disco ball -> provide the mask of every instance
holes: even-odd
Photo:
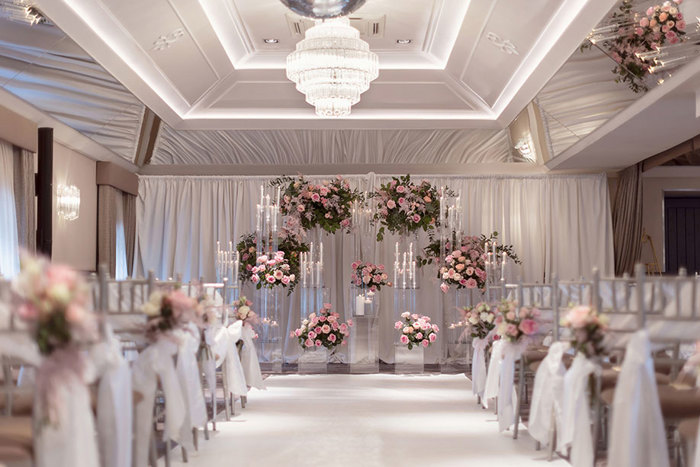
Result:
[[[326,19],[349,15],[363,5],[366,0],[279,0],[286,6],[294,12],[300,15],[314,19]]]

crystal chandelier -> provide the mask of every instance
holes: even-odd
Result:
[[[287,56],[287,77],[296,84],[296,88],[306,96],[306,101],[316,107],[316,114],[322,117],[344,117],[350,114],[352,106],[360,101],[360,95],[369,89],[370,82],[378,77],[378,56],[369,50],[369,45],[359,37],[359,31],[351,26],[347,17],[317,21],[315,26],[306,31],[305,38],[297,44],[296,51]]]

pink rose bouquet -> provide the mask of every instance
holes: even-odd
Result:
[[[472,289],[478,288],[483,289],[486,285],[487,275],[485,269],[485,260],[486,256],[477,241],[472,242],[470,241],[453,251],[444,258],[444,264],[439,271],[439,277],[442,281],[441,286],[441,291],[446,292],[450,286],[455,286],[459,289],[465,288]],[[478,237],[468,237],[474,239],[478,240]]]
[[[308,318],[303,320],[301,326],[290,334],[290,337],[298,339],[302,348],[307,349],[317,347],[324,347],[330,350],[345,344],[344,340],[350,333],[350,328],[353,324],[352,319],[345,322],[341,322],[339,313],[333,312],[330,304],[324,304],[323,308],[317,313],[311,313]]]
[[[259,290],[263,287],[272,288],[277,286],[292,287],[295,285],[296,275],[290,272],[291,268],[286,259],[284,251],[276,251],[273,256],[263,255],[259,256],[256,260],[256,266],[251,269],[251,281]]]
[[[410,351],[415,346],[421,346],[425,348],[429,347],[432,343],[436,341],[439,328],[436,324],[430,324],[430,317],[416,314],[412,314],[408,312],[401,313],[402,320],[395,323],[395,329],[399,331],[400,335],[399,339],[401,343],[407,345]]]
[[[588,306],[581,305],[570,308],[560,323],[563,327],[569,330],[571,337],[571,344],[578,352],[582,352],[586,357],[590,358],[603,355],[605,351],[603,343],[605,332],[608,328],[608,319],[603,315],[599,315],[596,310]]]
[[[257,265],[257,247],[255,234],[247,234],[242,236],[236,248],[239,253],[240,259],[239,279],[241,282],[252,281],[253,270]],[[284,253],[284,257],[289,267],[288,276],[298,277],[300,273],[300,252],[309,252],[309,247],[306,243],[301,242],[294,236],[280,234],[278,241],[278,250]],[[296,281],[290,280],[288,286],[288,295],[292,292],[297,285]],[[261,281],[259,275],[255,283],[256,285]],[[263,245],[263,250],[265,250],[266,245]]]
[[[307,231],[317,226],[330,233],[334,233],[340,229],[349,231],[351,227],[352,204],[361,198],[358,191],[350,188],[349,182],[339,175],[331,180],[324,180],[320,183],[316,184],[306,180],[301,175],[297,178],[283,177],[277,179],[272,182],[272,186],[283,186],[282,198],[280,202],[280,212],[289,218],[285,224],[289,226],[295,226],[303,231]]]
[[[439,191],[428,182],[424,181],[417,185],[412,182],[409,174],[399,177],[393,177],[391,181],[382,185],[370,196],[375,200],[377,210],[373,220],[381,226],[377,234],[377,240],[382,242],[386,230],[395,234],[403,234],[415,232],[421,229],[427,232],[434,229],[440,223]]]
[[[464,307],[462,311],[464,316],[464,320],[470,328],[471,332],[471,337],[485,339],[496,326],[497,313],[491,307],[487,302],[481,302],[472,307]]]
[[[496,318],[497,332],[500,337],[505,340],[512,343],[519,343],[521,339],[530,337],[536,334],[539,329],[539,325],[540,311],[533,307],[519,307],[517,302],[509,300],[502,300],[498,305],[498,317]]]
[[[18,299],[18,306],[13,311],[23,322],[27,323],[43,355],[51,355],[55,350],[75,349],[81,345],[94,342],[98,334],[96,314],[86,309],[90,291],[79,274],[70,267],[51,263],[47,259],[22,255],[21,271],[13,282],[13,290]]]
[[[374,292],[380,290],[382,286],[392,286],[391,282],[388,281],[388,276],[385,271],[385,266],[382,264],[377,265],[367,262],[358,261],[352,262],[352,273],[351,278],[352,282],[355,286],[369,288],[370,291]]]
[[[254,327],[260,323],[260,319],[258,315],[250,308],[253,303],[244,296],[241,296],[235,303],[235,310],[236,318],[242,321],[244,326]]]

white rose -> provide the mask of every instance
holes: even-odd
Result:
[[[152,317],[156,316],[160,314],[160,307],[154,304],[149,301],[143,305],[142,310],[148,317]]]
[[[480,319],[483,321],[486,321],[488,316],[488,313],[484,312],[483,311],[480,315]]]
[[[457,273],[456,273],[453,278],[456,281],[460,281],[462,278],[461,274]]]
[[[447,273],[443,273],[442,277],[444,280],[449,279],[449,274]]]
[[[47,290],[47,294],[50,299],[55,302],[59,304],[67,305],[71,299],[71,295],[70,291],[66,285],[61,283],[59,283],[52,286]]]

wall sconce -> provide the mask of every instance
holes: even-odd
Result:
[[[80,206],[80,191],[75,185],[64,185],[62,184],[57,186],[57,202],[56,204],[58,215],[61,218],[68,221],[72,221],[78,219]]]

